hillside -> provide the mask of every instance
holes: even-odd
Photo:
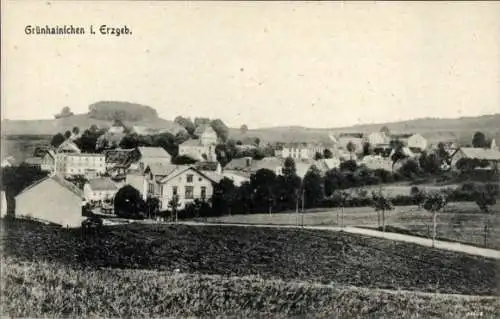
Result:
[[[254,129],[250,129],[246,134],[242,134],[237,128],[230,131],[230,136],[236,139],[242,139],[249,136],[258,138],[264,142],[274,142],[281,141],[285,142],[300,141],[308,142],[319,141],[328,141],[328,135],[331,131],[333,133],[350,132],[377,132],[384,126],[388,127],[390,131],[397,132],[405,132],[420,133],[432,142],[444,139],[455,139],[462,143],[471,143],[472,135],[477,131],[482,131],[489,137],[495,137],[498,141],[500,138],[500,114],[479,116],[477,117],[465,117],[454,119],[426,118],[390,123],[370,124],[364,124],[347,127],[337,128],[309,128],[297,126],[288,126]]]
[[[110,127],[116,117],[129,125],[133,125],[146,126],[155,129],[164,129],[169,131],[174,134],[185,130],[181,126],[171,121],[159,118],[155,109],[147,106],[125,102],[111,101],[101,101],[93,104],[89,106],[89,112],[84,114],[77,114],[65,117],[54,119],[32,120],[2,120],[2,132],[8,135],[51,135],[71,129],[76,126],[82,129],[88,128],[92,125],[96,125],[101,128]]]

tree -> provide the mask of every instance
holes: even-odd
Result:
[[[322,177],[319,169],[314,166],[312,166],[310,170],[305,174],[303,182],[304,196],[305,205],[308,207],[312,207],[316,205],[320,200],[324,198],[323,183]]]
[[[73,126],[72,132],[74,135],[78,135],[80,133],[80,129],[76,126],[74,128]]]
[[[473,147],[478,148],[484,148],[489,146],[487,142],[486,137],[484,133],[477,131],[473,136],[472,143]]]
[[[60,133],[58,133],[54,135],[51,140],[51,144],[52,146],[57,148],[58,147],[65,141],[65,137]]]
[[[393,206],[391,200],[384,196],[384,195],[381,190],[377,193],[372,191],[372,205],[375,210],[377,213],[379,228],[380,226],[380,214],[381,212],[382,220],[382,231],[385,232],[385,212],[388,211],[393,210]]]
[[[229,133],[229,129],[228,128],[224,123],[223,121],[219,119],[215,119],[210,122],[210,124],[213,129],[216,133],[218,137],[222,142],[226,142],[228,138]]]
[[[245,124],[243,124],[240,128],[241,135],[242,134],[246,134],[248,130],[248,126]]]
[[[268,169],[259,169],[256,173],[251,175],[250,182],[254,191],[254,203],[258,209],[263,209],[266,207],[268,210],[269,214],[272,214],[272,208],[275,202],[276,178],[276,174],[272,171]]]
[[[70,138],[72,134],[71,131],[67,130],[64,134],[64,138],[67,139],[69,139]]]
[[[498,188],[494,187],[494,184],[483,184],[480,188],[475,190],[474,195],[475,201],[482,213],[486,215],[484,222],[484,246],[487,247],[487,242],[489,231],[491,227],[491,212],[490,207],[496,204],[496,200],[498,196]]]
[[[237,190],[232,180],[225,177],[218,183],[218,184],[216,188],[216,193],[220,192],[224,206],[226,206],[223,208],[227,209],[228,214],[231,215],[232,213],[232,209],[235,203],[237,196]]]
[[[172,164],[179,165],[188,165],[195,164],[197,161],[194,159],[188,156],[184,155],[179,155],[172,158]]]
[[[257,147],[259,146],[261,141],[260,142],[260,138],[255,138],[254,142]]]
[[[420,190],[418,187],[414,186],[411,189],[410,194],[413,198],[419,209],[423,207],[423,204],[427,196],[425,191],[424,190]]]
[[[393,163],[393,165],[399,161],[400,161],[407,158],[408,156],[404,153],[403,146],[401,145],[397,145],[393,154],[391,157],[391,159]]]
[[[351,141],[349,141],[346,146],[346,148],[350,154],[350,159],[352,160],[353,153],[356,151],[356,145]]]
[[[363,144],[363,156],[368,156],[373,154],[373,149],[370,143],[368,142],[367,142]]]
[[[412,178],[420,173],[420,168],[418,163],[416,160],[410,159],[403,164],[399,170],[399,173],[404,176],[408,178]]]
[[[176,223],[178,222],[178,208],[180,207],[180,203],[178,195],[174,195],[168,202],[168,207],[169,207],[171,211],[173,216]]]
[[[98,129],[97,125],[93,124],[92,124],[89,129],[91,131],[89,132],[95,133],[99,130]]]
[[[316,152],[314,156],[314,160],[319,160],[323,158],[323,156],[320,152]]]
[[[301,179],[297,176],[296,171],[296,167],[295,162],[292,157],[285,158],[283,169],[283,176],[278,176],[277,181],[277,192],[279,193],[279,197],[282,204],[286,209],[290,209],[295,205],[298,211],[298,204],[299,194],[301,183]]]
[[[196,128],[195,124],[194,124],[190,118],[186,118],[181,116],[177,116],[174,120],[174,122],[185,128],[188,133],[188,134],[192,136]]]
[[[323,158],[328,159],[329,159],[333,158],[333,154],[331,150],[329,149],[324,149],[323,154]]]
[[[156,197],[148,197],[146,201],[148,215],[148,219],[149,218],[155,219],[158,215],[160,208],[160,202],[158,198]]]
[[[66,107],[63,107],[60,113],[55,115],[54,117],[57,119],[62,118],[69,117],[75,114],[72,112],[68,106],[64,106]]]
[[[116,194],[114,200],[114,206],[115,214],[121,217],[135,219],[143,219],[147,211],[147,207],[145,202],[142,197],[139,191],[133,187],[129,185],[124,185]]]
[[[442,192],[435,192],[427,194],[427,195],[423,203],[423,208],[428,212],[432,213],[433,217],[433,222],[432,243],[433,248],[435,244],[437,222],[437,214],[444,209],[447,203],[447,195]]]
[[[341,171],[349,171],[354,172],[357,168],[358,166],[355,160],[349,160],[341,163],[339,168],[340,168]]]
[[[338,193],[338,196],[341,209],[341,214],[340,227],[343,228],[344,226],[344,209],[347,203],[351,197],[350,194],[344,191],[342,191]],[[339,218],[338,209],[337,212],[337,224],[339,224]]]
[[[383,133],[388,136],[389,134],[390,136],[390,131],[388,127],[387,126],[383,126],[380,130],[381,133]]]

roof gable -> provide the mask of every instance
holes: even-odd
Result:
[[[473,159],[475,158],[479,159],[492,160],[500,160],[500,151],[494,149],[484,148],[461,148],[460,151],[465,157]]]
[[[22,194],[37,187],[39,185],[43,183],[48,181],[52,181],[56,182],[56,184],[70,191],[73,195],[83,198],[84,195],[82,190],[81,190],[76,186],[70,182],[65,180],[65,179],[57,175],[53,175],[48,177],[47,177],[35,182],[20,192],[16,197],[16,198]]]
[[[68,139],[69,140],[65,140],[57,149],[57,153],[65,152],[80,153],[81,153],[81,151],[76,144],[72,141]]]

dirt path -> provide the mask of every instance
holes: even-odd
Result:
[[[343,231],[349,233],[398,241],[407,242],[429,247],[433,246],[431,239],[414,236],[374,230],[352,227],[344,227],[344,228],[328,226],[304,226],[300,228],[306,229],[332,231]],[[434,244],[434,247],[439,249],[460,252],[472,255],[481,256],[489,258],[500,259],[500,251],[496,250],[477,247],[475,246],[458,243],[436,240]],[[297,226],[291,225],[273,225],[251,224],[210,223],[200,222],[183,222],[181,223],[186,225],[211,226],[228,226],[251,227],[284,228],[297,228]]]

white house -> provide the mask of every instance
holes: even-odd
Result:
[[[66,227],[80,227],[82,221],[86,218],[82,216],[82,207],[84,195],[82,191],[76,186],[57,175],[53,175],[39,181],[28,187],[15,197],[15,216],[37,220],[43,222],[57,224]]]
[[[318,143],[314,144],[308,143],[286,143],[286,144],[279,146],[275,151],[276,156],[282,158],[286,158],[290,157],[297,160],[302,159],[314,159],[317,152],[322,155],[327,148],[331,153],[332,149],[332,145],[327,145]]]
[[[85,201],[101,201],[110,200],[114,198],[114,196],[118,190],[118,188],[115,183],[114,183],[108,178],[97,178],[89,181],[85,184],[83,189]]]
[[[43,155],[41,163],[41,169],[42,171],[53,172],[55,171],[55,166],[56,154],[53,150],[49,150]]]
[[[383,132],[373,132],[366,135],[364,135],[363,139],[364,143],[369,143],[372,147],[376,147],[381,145],[385,145],[389,144],[389,137]]]
[[[205,200],[209,200],[213,194],[214,184],[218,182],[197,170],[192,166],[179,166],[169,174],[158,181],[159,189],[149,189],[148,192],[150,196],[157,196],[160,201],[160,209],[165,210],[172,210],[169,206],[169,202],[175,195],[179,201],[179,205],[178,209],[183,209],[188,203],[192,202],[196,199]]]
[[[195,130],[193,134],[193,135],[197,136],[200,141],[201,145],[216,145],[218,140],[217,135],[214,129],[208,124],[202,124],[204,125],[199,125]]]
[[[1,198],[0,207],[1,212],[0,214],[0,218],[2,218],[6,216],[7,214],[7,202],[6,195],[5,191],[2,190],[0,193]]]
[[[55,163],[55,172],[65,177],[70,177],[78,175],[82,175],[88,178],[93,178],[101,175],[106,172],[105,156],[104,154],[84,153],[57,153]]]

